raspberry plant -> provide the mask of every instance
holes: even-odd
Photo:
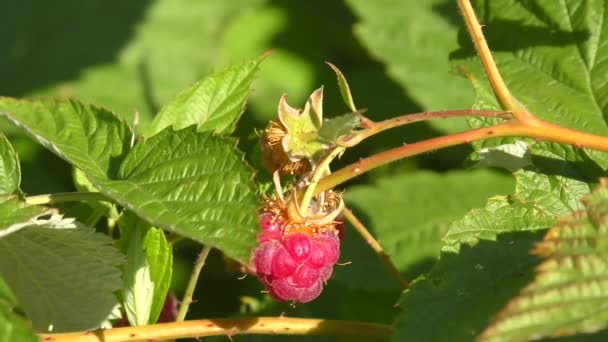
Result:
[[[277,73],[289,56],[285,49],[224,68],[184,90],[159,109],[151,99],[150,80],[159,83],[158,95],[167,98],[203,63],[177,43],[215,35],[224,18],[238,18],[223,35],[225,55],[240,49],[243,36],[262,34],[250,28],[272,23],[276,13],[290,14],[291,4],[279,10],[274,4],[226,4],[222,11],[202,0],[185,12],[209,13],[208,27],[175,15],[178,2],[158,2],[148,14],[133,44],[113,65],[94,69],[56,89],[85,98],[107,99],[113,109],[142,108],[131,117],[73,99],[0,97],[0,114],[6,121],[0,143],[0,341],[113,341],[158,340],[240,334],[323,335],[406,341],[523,341],[540,339],[605,340],[608,319],[603,306],[607,303],[605,241],[608,206],[608,127],[606,123],[606,1],[455,1],[405,1],[404,12],[394,9],[404,4],[348,0],[346,5],[359,16],[356,38],[387,66],[388,75],[402,86],[421,111],[397,116],[379,116],[377,106],[360,107],[376,95],[381,105],[391,104],[391,93],[350,69],[327,63],[336,76],[343,109],[335,111],[329,86],[318,88],[304,100],[314,85],[294,87],[303,103],[296,109],[290,93],[282,96],[297,68]],[[43,182],[49,194],[30,194],[30,183],[41,182],[25,161],[33,141],[62,159],[75,191],[59,192],[48,176]],[[424,159],[415,157],[457,145],[470,147],[466,163],[474,170],[453,170],[448,155],[439,152]],[[169,39],[174,48],[151,49],[151,60],[133,63],[133,55],[148,55],[149,39],[161,32],[178,32],[179,39]],[[228,312],[218,316],[195,311],[196,300],[217,297]],[[189,276],[180,276],[181,251],[195,248],[199,251]],[[136,13],[136,4],[101,6],[113,14]],[[403,128],[396,148],[379,138]],[[91,92],[95,84],[118,80],[110,92]],[[145,96],[134,96],[133,78],[139,72]],[[189,35],[175,28],[189,24],[207,31]],[[33,82],[25,77],[10,87],[21,93]],[[460,13],[465,21],[460,38],[452,26]],[[219,269],[226,279],[200,276],[210,268]],[[411,161],[405,169],[381,167],[404,159]],[[261,122],[248,123],[256,109],[266,113]],[[427,170],[429,161],[442,164],[443,173]],[[281,91],[269,100],[262,95],[278,85]],[[227,294],[234,283],[245,284],[239,294]],[[53,53],[33,69],[52,66]],[[167,71],[167,61],[177,56],[181,64]],[[38,161],[37,176],[53,168]],[[416,122],[433,134],[407,129]],[[308,13],[297,10],[295,26]],[[364,175],[372,178],[372,183],[355,183]],[[283,77],[271,80],[265,69]],[[253,139],[248,125],[259,128]],[[253,108],[241,117],[248,101]],[[41,89],[28,95],[46,95]]]

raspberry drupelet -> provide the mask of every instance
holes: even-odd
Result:
[[[340,245],[339,230],[342,226],[341,218],[336,218],[343,207],[343,203],[340,195],[332,191],[328,191],[317,198],[306,215],[302,215],[297,209],[290,211],[289,201],[286,203],[281,196],[270,198],[266,198],[263,211],[259,217],[261,232],[258,236],[259,245],[254,252],[252,258],[252,264],[255,268],[257,275],[272,296],[279,300],[306,303],[318,297],[332,273],[334,264],[338,261],[340,253]]]

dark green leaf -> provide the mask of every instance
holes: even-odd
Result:
[[[488,324],[495,313],[531,279],[533,269],[539,260],[528,253],[530,249],[540,236],[528,233],[503,234],[496,242],[483,241],[473,248],[463,247],[459,254],[444,253],[438,263],[428,275],[417,280],[403,295],[400,302],[401,313],[394,324],[395,330],[392,341],[442,341],[467,342],[472,341]]]
[[[356,27],[356,32],[370,52],[387,65],[388,73],[426,110],[436,110],[450,108],[464,108],[469,107],[473,98],[473,93],[465,80],[452,73],[450,63],[446,55],[458,47],[456,39],[458,27],[461,23],[455,1],[443,0],[411,1],[385,0],[380,1],[350,0],[346,1],[361,20]],[[438,127],[452,131],[466,127],[463,120],[431,122]]]
[[[544,241],[538,244],[533,251],[547,259],[538,267],[536,277],[519,295],[512,299],[499,315],[497,319],[482,335],[482,341],[526,341],[548,336],[562,336],[585,332],[589,333],[606,327],[608,323],[608,290],[607,286],[608,272],[608,226],[605,221],[608,214],[608,188],[604,185],[584,198],[586,209],[567,217],[562,217],[555,226],[546,235]]]
[[[177,130],[192,125],[196,125],[199,132],[208,131],[227,134],[232,132],[237,121],[245,106],[255,74],[263,58],[261,58],[227,68],[197,83],[190,88],[176,96],[173,100],[160,111],[150,126],[146,135],[151,136],[171,125]]]
[[[34,328],[39,331],[70,331],[90,329],[97,327],[106,319],[117,303],[113,292],[119,289],[121,283],[119,266],[123,261],[122,255],[111,245],[112,241],[103,234],[95,233],[94,229],[81,226],[71,220],[55,216],[48,220],[40,220],[12,234],[0,239],[0,274],[13,291],[28,316],[32,321]]]
[[[416,276],[430,267],[437,258],[441,245],[441,238],[445,233],[450,222],[460,217],[470,209],[483,203],[489,196],[509,190],[512,186],[512,182],[508,177],[499,175],[488,170],[478,170],[470,172],[451,172],[443,174],[428,172],[421,172],[383,179],[375,186],[359,186],[350,188],[346,193],[346,203],[364,223],[381,244],[400,270],[407,273],[408,277]],[[353,264],[337,272],[338,278],[347,279],[352,286],[377,287],[376,282],[386,278],[381,275],[371,277],[370,272],[376,273],[378,268],[386,267],[377,261],[377,256],[352,252]],[[348,239],[343,247],[347,250],[351,249]],[[347,230],[346,234],[358,234],[353,230]],[[375,266],[362,267],[376,261]],[[361,248],[370,248],[362,244]]]

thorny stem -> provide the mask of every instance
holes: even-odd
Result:
[[[512,113],[513,119],[500,124],[435,138],[391,149],[361,160],[343,168],[321,179],[315,191],[320,192],[328,190],[353,178],[375,168],[400,159],[447,147],[479,140],[497,137],[528,137],[538,140],[545,140],[581,148],[588,148],[608,152],[608,137],[600,136],[562,127],[558,125],[546,122],[538,118],[524,108],[510,93],[499,72],[482,32],[480,24],[476,17],[469,0],[457,0],[466,24],[493,90],[496,98],[504,108]]]
[[[319,181],[323,175],[325,175],[327,170],[329,170],[329,165],[333,159],[334,159],[343,152],[346,148],[337,146],[333,148],[315,167],[309,183],[300,203],[300,212],[304,214],[307,213],[310,202],[315,193],[315,189]]]
[[[382,247],[379,243],[356,216],[348,208],[344,208],[342,212],[344,216],[364,239],[366,241],[389,270],[393,276],[401,285],[402,289],[406,289],[409,285],[407,281],[404,279],[395,265],[390,258],[384,251]]]
[[[342,139],[339,143],[340,146],[351,147],[356,145],[365,139],[389,129],[413,123],[434,119],[456,117],[466,117],[470,116],[485,117],[495,117],[507,119],[513,117],[509,112],[484,110],[466,109],[461,110],[453,110],[430,112],[426,112],[414,113],[391,118],[380,122],[368,122],[366,128]]]
[[[539,141],[543,140],[555,142],[580,148],[589,148],[608,152],[608,137],[598,136],[562,127],[539,120],[522,122],[515,118],[506,122],[495,125],[444,136],[429,139],[415,143],[405,145],[382,152],[354,163],[334,172],[320,180],[314,192],[318,193],[330,189],[375,168],[397,160],[447,147],[479,140],[498,137],[529,137]]]
[[[392,327],[388,325],[351,321],[347,321],[282,317],[256,317],[229,319],[214,319],[194,320],[182,322],[164,323],[146,326],[117,328],[106,330],[87,331],[71,333],[49,334],[39,334],[40,341],[51,342],[112,342],[135,341],[158,341],[185,338],[193,338],[223,335],[230,337],[239,334],[311,335],[350,336],[378,338],[389,340],[392,333]]]
[[[183,322],[185,318],[190,305],[193,301],[193,294],[195,290],[198,280],[201,271],[205,263],[207,257],[211,249],[212,248],[208,246],[204,246],[198,256],[195,262],[191,275],[182,300],[180,306],[176,320],[176,322]]]
[[[33,205],[43,205],[66,202],[79,201],[83,201],[96,202],[103,201],[112,202],[112,200],[102,194],[98,192],[71,192],[67,193],[60,193],[29,196],[25,198],[26,204]]]

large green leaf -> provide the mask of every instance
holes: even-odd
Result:
[[[19,161],[16,153],[10,143],[2,133],[0,133],[0,194],[9,194],[13,193],[19,189],[21,174]]]
[[[516,187],[513,195],[495,197],[490,199],[484,208],[473,210],[460,220],[453,222],[444,238],[445,243],[444,250],[457,251],[461,243],[475,244],[479,239],[495,239],[497,235],[506,232],[546,229],[553,225],[558,216],[565,215],[582,208],[579,199],[590,191],[589,183],[595,182],[604,172],[579,149],[548,142],[532,142],[515,141],[515,144],[525,149],[526,161],[526,169],[515,172]],[[484,150],[495,151],[506,145],[496,147],[494,141],[479,146],[495,146],[478,150],[481,155]],[[512,161],[510,166],[515,165]]]
[[[459,23],[458,13],[454,1],[440,0],[423,1],[411,0],[407,1],[393,0],[371,1],[359,0],[346,1],[360,18],[356,31],[363,42],[373,54],[387,65],[389,74],[426,110],[438,110],[450,108],[467,108],[473,100],[473,93],[464,80],[450,72],[451,66],[446,54],[458,47],[456,39],[457,31],[454,23]],[[432,123],[444,128],[465,128],[464,123],[461,119],[457,125],[438,122]]]
[[[18,200],[16,196],[0,195],[0,238],[8,235],[26,227],[37,220],[41,216],[54,213],[54,210],[38,206],[29,206]]]
[[[602,135],[608,135],[608,126],[606,122],[608,106],[608,88],[605,81],[608,65],[605,61],[608,54],[608,46],[602,41],[608,32],[608,13],[605,9],[605,1],[565,1],[543,0],[537,1],[487,0],[474,2],[477,14],[484,26],[484,32],[503,77],[514,96],[536,115],[551,122],[568,127]],[[484,77],[480,62],[474,57],[474,51],[468,38],[462,38],[461,43],[462,47],[452,55],[452,59],[466,64],[475,79],[483,81]],[[606,156],[598,152],[589,152],[606,169]],[[486,93],[490,92],[488,83],[479,81],[479,87]]]
[[[231,133],[237,120],[244,109],[251,85],[262,58],[229,67],[201,81],[178,95],[158,113],[148,130],[147,136],[154,135],[171,124],[176,130],[192,125],[196,125],[199,131],[213,131],[219,133]]]
[[[488,170],[478,170],[470,172],[455,171],[443,174],[428,172],[421,172],[383,179],[379,183],[372,186],[358,186],[350,188],[346,193],[347,206],[352,206],[355,214],[367,224],[367,228],[375,235],[398,268],[410,277],[417,275],[437,259],[441,245],[441,238],[446,231],[450,222],[459,218],[469,210],[483,203],[487,197],[510,190],[512,182],[509,178]],[[387,278],[380,276],[370,276],[370,272],[381,272],[376,269],[386,266],[378,263],[375,255],[367,256],[359,252],[351,254],[353,264],[336,273],[339,279],[343,279],[353,286],[375,288],[382,285],[376,282]],[[352,247],[347,239],[344,248],[347,250]],[[373,260],[377,265],[370,267],[362,267],[370,264]],[[354,230],[348,230],[346,234],[357,234]],[[370,248],[362,244],[360,248]]]
[[[103,322],[117,303],[113,292],[119,289],[121,284],[119,265],[123,262],[123,255],[111,245],[112,241],[105,235],[96,233],[94,229],[81,226],[70,219],[54,216],[47,220],[39,220],[16,232],[0,239],[0,274],[13,291],[37,331],[70,331],[96,328]]]
[[[39,142],[47,148],[82,170],[88,175],[100,178],[113,177],[129,148],[129,128],[123,121],[107,110],[73,101],[40,100],[36,101],[18,100],[10,98],[0,98],[0,116],[6,117],[11,122],[31,135]]]
[[[125,284],[123,288],[123,305],[130,323],[133,326],[152,324],[156,322],[163,306],[171,281],[173,256],[172,251],[172,245],[168,243],[162,230],[152,227],[148,224],[129,212],[124,212],[118,223],[121,230],[120,244],[123,251],[127,256],[127,263],[124,269],[123,277]]]
[[[490,199],[482,209],[474,209],[461,219],[450,224],[447,233],[443,238],[445,245],[442,250],[457,252],[462,243],[475,244],[481,239],[490,240],[495,240],[498,235],[502,233],[517,231],[534,231],[548,228],[555,223],[558,216],[565,215],[581,208],[579,199],[590,191],[587,183],[562,176],[550,176],[530,171],[521,170],[515,173],[516,181],[516,187],[514,195],[508,196],[497,196]]]
[[[234,142],[225,140],[210,133],[197,133],[195,127],[175,131],[170,127],[150,138],[142,141],[129,151],[130,142],[127,125],[111,113],[73,101],[66,102],[44,101],[37,102],[21,101],[6,98],[0,101],[0,113],[32,135],[46,147],[84,172],[95,187],[112,199],[133,211],[153,225],[214,246],[243,263],[248,263],[250,251],[255,244],[257,199],[252,182],[252,171],[243,160],[243,156],[236,150]]]
[[[240,13],[247,11],[260,0],[239,0],[220,3],[214,0],[164,0],[108,3],[102,0],[93,0],[79,4],[61,3],[49,4],[35,0],[26,0],[6,5],[0,18],[7,28],[2,36],[9,52],[0,58],[0,73],[4,76],[0,83],[0,93],[15,96],[73,96],[106,106],[122,115],[130,117],[138,111],[142,126],[146,125],[161,106],[182,90],[213,71],[213,67],[219,63],[239,61],[246,56],[231,59],[217,59],[218,49],[226,28]]]
[[[243,160],[243,156],[235,150],[234,142],[220,138],[211,133],[197,133],[195,127],[174,131],[170,127],[135,146],[121,165],[117,180],[94,180],[102,192],[154,225],[218,248],[231,257],[246,264],[249,260],[251,250],[254,246],[257,227],[257,198],[252,180],[252,172]]]
[[[13,312],[14,307],[17,305],[17,301],[13,294],[0,276],[0,341],[5,342],[17,341],[30,342],[36,342],[38,340],[32,328],[28,325],[24,319]]]
[[[538,267],[536,277],[526,288],[505,307],[496,320],[482,335],[483,341],[521,341],[548,336],[561,336],[584,332],[588,333],[604,328],[608,325],[608,264],[607,260],[608,254],[608,226],[605,221],[608,214],[608,188],[604,185],[583,199],[587,209],[560,219],[556,226],[549,230],[544,240],[536,246],[535,252],[547,259]]]
[[[439,261],[429,274],[415,281],[403,295],[400,302],[401,312],[394,325],[395,329],[392,341],[472,341],[488,324],[495,313],[531,279],[533,269],[539,260],[528,253],[530,249],[540,236],[521,232],[502,235],[497,241],[490,242],[484,241],[472,248],[467,246],[463,247],[459,254],[444,253]]]

